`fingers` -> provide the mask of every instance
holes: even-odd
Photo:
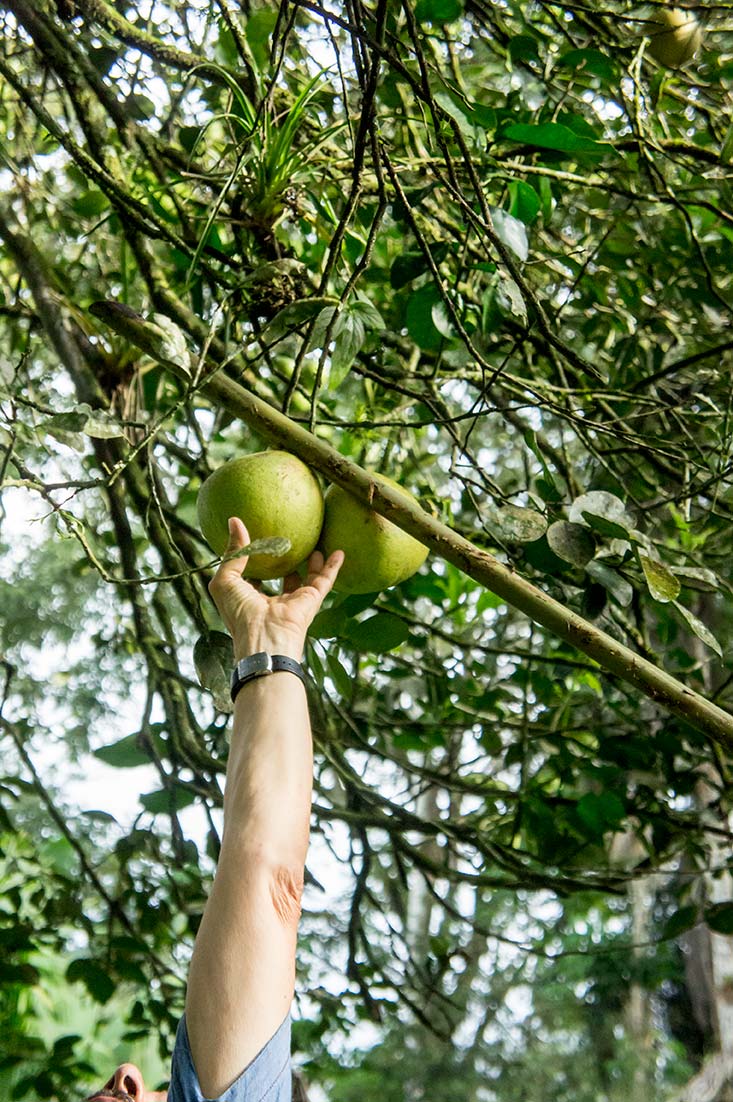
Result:
[[[241,556],[230,559],[225,558],[241,548],[247,546],[250,540],[246,527],[238,517],[231,517],[228,522],[229,536],[229,542],[224,553],[225,559],[220,565],[210,583],[209,587],[212,592],[224,585],[230,584],[234,580],[242,576],[248,560],[248,556]]]
[[[336,580],[339,571],[344,561],[345,556],[342,550],[332,552],[325,564],[321,552],[314,552],[309,560],[308,567],[308,575],[306,584],[316,588],[322,600],[330,591]]]
[[[307,572],[304,582],[298,573],[294,572],[283,578],[282,595],[293,593],[305,586],[316,587],[323,598],[333,585],[339,569],[343,561],[344,553],[340,551],[332,553],[328,561],[324,566],[324,557],[321,551],[314,551],[308,559]],[[328,588],[324,588],[323,584],[316,584],[319,578],[323,578],[326,567],[328,568],[325,578]]]

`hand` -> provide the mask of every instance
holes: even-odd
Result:
[[[322,553],[315,550],[309,558],[306,583],[302,583],[297,573],[290,574],[283,581],[282,595],[269,597],[242,577],[248,558],[242,556],[222,562],[209,585],[209,591],[233,639],[235,661],[259,651],[283,654],[300,661],[308,628],[333,584],[344,559],[343,551],[333,551],[325,565]],[[230,555],[251,542],[248,533],[240,518],[232,517],[228,521],[230,538],[225,554]]]

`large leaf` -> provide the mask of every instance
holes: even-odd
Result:
[[[154,759],[153,755],[145,747],[139,734],[132,734],[106,746],[100,747],[93,751],[95,757],[107,764],[119,768],[132,768],[137,766],[150,764]]]
[[[586,528],[580,525],[564,521],[557,521],[550,525],[547,531],[547,540],[553,551],[561,558],[577,566],[584,566],[594,557],[596,549],[595,542]]]
[[[710,929],[719,934],[729,936],[733,935],[733,902],[721,902],[710,906],[705,909],[704,916],[705,921]]]
[[[489,504],[482,509],[490,526],[504,539],[517,543],[531,542],[540,538],[547,529],[547,519],[541,512],[521,506],[505,505],[498,507]]]
[[[70,963],[66,971],[66,978],[69,983],[82,982],[94,1000],[102,1004],[107,1003],[115,992],[116,984],[110,975],[95,962],[86,958],[77,958]]]
[[[649,591],[656,600],[663,602],[674,601],[680,591],[680,582],[666,565],[659,561],[652,559],[643,553],[639,553],[639,559]]]
[[[149,812],[155,814],[166,814],[179,811],[193,803],[196,798],[195,793],[179,785],[174,784],[169,788],[154,791],[140,796],[140,804]]]
[[[511,141],[560,152],[590,154],[599,157],[613,151],[612,147],[576,132],[563,124],[557,123],[527,124],[512,124],[503,131],[503,137]]]
[[[588,513],[593,518],[601,518],[611,524],[617,525],[625,536],[632,525],[630,519],[627,514],[624,502],[615,495],[606,491],[592,491],[581,495],[573,501],[568,513],[568,520],[577,524],[591,524],[584,514]],[[614,529],[613,534],[618,534]]]
[[[523,221],[500,209],[494,207],[491,212],[493,224],[497,235],[504,245],[522,261],[526,261],[529,253],[529,245],[526,227]]]
[[[626,607],[630,605],[633,598],[634,587],[614,569],[596,559],[586,565],[586,572],[598,581],[613,597],[621,606]]]
[[[289,304],[279,311],[266,327],[265,335],[269,342],[275,342],[285,334],[297,328],[321,313],[326,308],[336,306],[336,300],[328,297],[316,297],[297,300]]]
[[[356,649],[377,654],[392,650],[398,647],[409,638],[410,630],[403,620],[390,613],[380,612],[362,621],[349,623],[345,631],[345,636]]]
[[[218,631],[210,631],[199,637],[194,645],[193,660],[197,675],[202,686],[211,692],[216,709],[229,714],[233,709],[230,693],[230,677],[234,659],[232,639],[229,635]]]
[[[675,607],[683,617],[692,631],[699,638],[721,658],[723,657],[723,653],[722,648],[716,637],[702,621],[686,608],[675,600],[673,603]]]

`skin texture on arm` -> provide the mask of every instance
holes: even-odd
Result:
[[[189,975],[186,1004],[186,1021],[192,1054],[202,1091],[207,1098],[215,1098],[230,1086],[278,1029],[287,1014],[294,994],[296,940],[309,831],[312,778],[312,744],[305,688],[295,675],[279,671],[243,685],[236,699],[226,784],[222,846],[214,883],[197,937]],[[335,551],[326,564],[318,552],[311,555],[305,584],[294,574],[285,580],[282,596],[267,597],[242,578],[246,556],[222,563],[209,589],[234,640],[235,660],[260,651],[301,659],[307,629],[335,579],[344,556]],[[241,520],[231,519],[229,554],[250,542]]]

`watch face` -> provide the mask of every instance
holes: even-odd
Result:
[[[272,672],[272,657],[268,654],[264,652],[260,652],[246,659],[246,673],[257,673]]]

